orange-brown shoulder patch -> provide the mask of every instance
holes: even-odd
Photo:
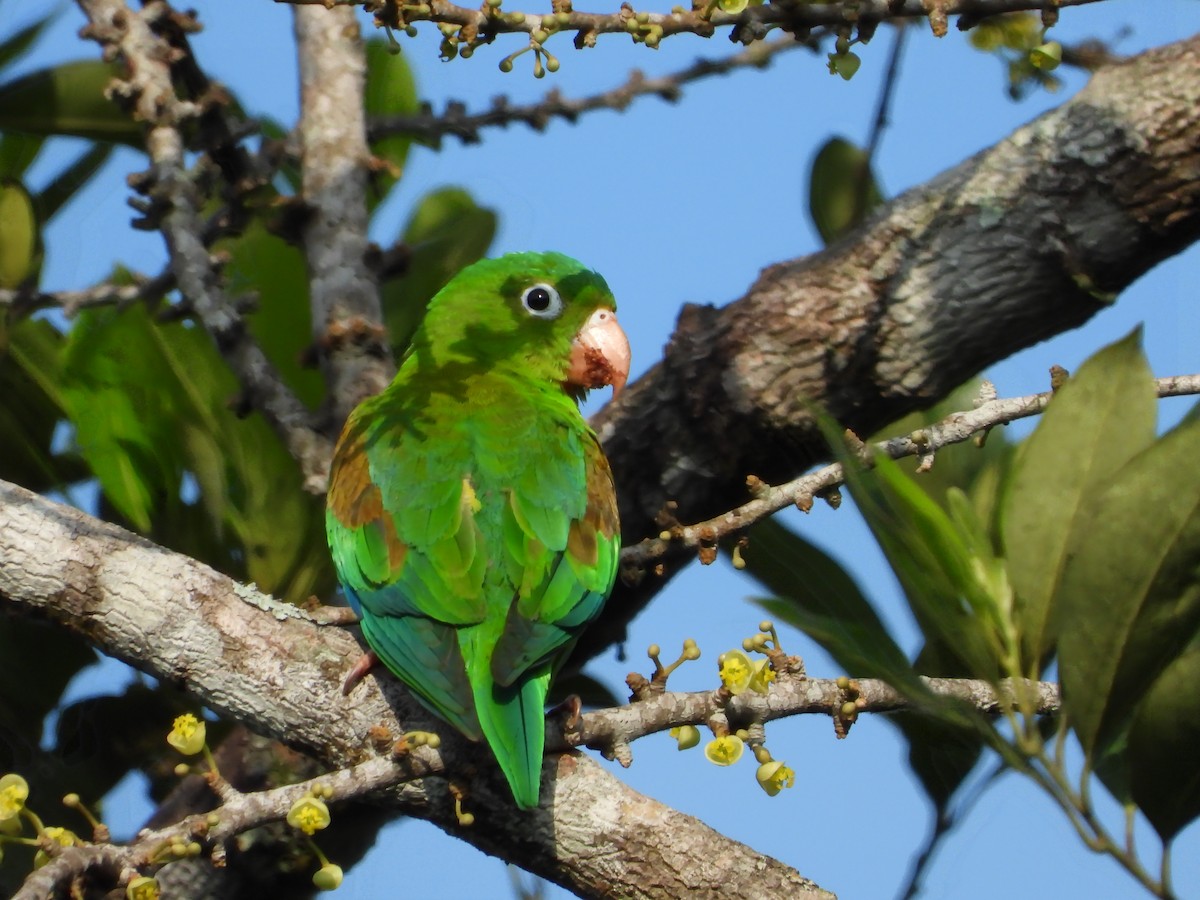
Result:
[[[348,430],[342,437],[336,449],[332,466],[327,501],[328,508],[342,525],[354,529],[373,526],[381,528],[388,553],[388,564],[393,574],[399,570],[407,553],[407,547],[396,533],[393,519],[384,508],[380,489],[371,480],[368,459],[360,438]]]

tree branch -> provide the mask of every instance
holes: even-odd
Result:
[[[305,209],[302,243],[309,272],[313,335],[319,349],[329,391],[329,425],[336,431],[356,404],[386,387],[395,371],[390,359],[376,279],[368,264],[367,211],[368,168],[372,157],[367,146],[364,104],[365,57],[353,8],[300,7],[293,10],[301,77],[301,112],[298,128],[301,149],[302,195]]]
[[[340,629],[319,627],[283,612],[283,605],[204,566],[113,526],[9,484],[0,483],[0,611],[47,618],[85,637],[97,647],[166,682],[184,686],[219,713],[312,754],[332,767],[344,768],[377,756],[369,738],[381,728],[395,737],[407,729],[438,730],[444,740],[440,752],[448,771],[473,772],[468,802],[478,821],[474,827],[459,826],[445,783],[431,778],[390,791],[385,800],[396,811],[425,818],[485,851],[497,854],[584,896],[649,898],[747,896],[764,893],[791,896],[829,896],[794,870],[628,788],[585,755],[565,754],[546,760],[557,773],[544,787],[544,807],[529,814],[517,811],[497,767],[486,762],[486,751],[434,723],[392,679],[369,679],[346,699],[340,693],[341,678],[360,649],[352,637]],[[660,836],[670,833],[672,853],[665,859]]]
[[[748,474],[773,484],[790,481],[828,453],[808,411],[814,404],[857,433],[868,434],[914,410],[927,406],[996,360],[1087,320],[1146,270],[1200,238],[1200,117],[1200,38],[1191,38],[1106,67],[1076,97],[966,162],[886,205],[861,229],[819,254],[768,267],[744,297],[721,309],[686,305],[661,362],[593,420],[614,470],[627,544],[661,532],[654,517],[671,500],[681,521],[703,521],[746,503]],[[577,658],[587,658],[623,638],[625,625],[666,582],[649,576],[637,584],[619,586],[603,617],[583,636]],[[665,557],[667,573],[687,563],[694,551],[679,547]]]
[[[441,114],[426,112],[416,115],[374,117],[369,124],[370,138],[374,140],[391,135],[409,135],[421,141],[439,141],[446,136],[456,137],[466,145],[482,142],[481,130],[493,127],[505,128],[512,124],[523,123],[537,131],[543,131],[552,120],[560,118],[573,124],[585,113],[603,109],[623,111],[638,97],[657,96],[669,102],[679,101],[684,85],[715,75],[723,75],[735,70],[748,67],[765,68],[779,54],[808,46],[792,38],[754,43],[741,52],[719,59],[699,59],[689,67],[664,76],[648,78],[635,69],[624,84],[604,92],[577,99],[563,98],[557,90],[551,91],[538,103],[512,106],[504,97],[496,98],[490,111],[468,114],[463,103],[451,102]]]
[[[670,13],[637,12],[627,3],[614,13],[579,12],[568,3],[553,3],[553,12],[539,13],[505,10],[497,6],[464,7],[444,0],[411,3],[352,0],[276,0],[301,5],[361,6],[375,14],[377,23],[399,31],[414,22],[427,21],[457,28],[443,45],[443,56],[450,56],[449,48],[475,48],[505,33],[527,33],[539,54],[547,38],[558,32],[575,32],[575,47],[594,46],[599,34],[626,34],[649,46],[657,46],[662,38],[682,33],[710,37],[718,27],[731,26],[733,39],[748,43],[762,37],[772,25],[800,36],[819,26],[857,28],[865,39],[879,22],[896,19],[926,18],[937,35],[945,35],[948,16],[959,15],[962,29],[985,17],[1010,12],[1056,9],[1090,3],[1098,0],[861,0],[851,5],[840,3],[784,3],[747,6],[736,12],[725,12],[715,3],[696,2],[691,8],[677,7]]]
[[[635,572],[643,566],[664,556],[674,547],[697,549],[715,546],[722,539],[741,532],[755,523],[793,504],[808,512],[816,495],[844,483],[845,474],[841,463],[833,463],[780,485],[770,486],[748,475],[749,489],[754,499],[708,520],[691,525],[675,525],[664,531],[667,537],[647,538],[638,544],[621,550],[621,564],[624,570]],[[1055,395],[1053,390],[1037,394],[1005,399],[982,399],[974,410],[953,413],[941,420],[907,436],[899,436],[873,444],[875,450],[894,459],[912,456],[921,457],[921,469],[933,466],[938,449],[963,442],[992,428],[1042,413]],[[1200,374],[1162,377],[1155,381],[1159,398],[1200,394]],[[986,381],[983,394],[994,393],[994,387]]]

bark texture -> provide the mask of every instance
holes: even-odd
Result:
[[[827,453],[808,413],[814,403],[862,435],[935,401],[982,369],[1022,348],[1083,323],[1147,270],[1200,238],[1200,38],[1194,37],[1105,68],[1074,98],[962,164],[891,202],[859,230],[821,253],[768,267],[742,298],[723,307],[685,306],[662,361],[594,420],[615,473],[626,545],[660,533],[655,517],[669,500],[682,523],[705,519],[747,501],[746,475],[776,483],[794,477]],[[586,658],[623,639],[625,626],[663,585],[661,576],[628,571],[601,623],[587,632],[578,652]],[[666,574],[687,563],[695,551],[680,550],[666,560]]]
[[[382,726],[393,738],[407,729],[437,730],[444,738],[440,756],[452,771],[469,771],[482,750],[433,723],[390,679],[369,679],[344,699],[340,682],[361,648],[345,630],[315,625],[298,612],[193,560],[11,484],[0,482],[0,612],[46,618],[83,635],[100,649],[156,677],[187,688],[220,714],[309,753],[332,767],[344,767],[376,755],[368,736]],[[500,778],[472,778],[468,807],[476,813],[476,825],[459,827],[445,782],[430,778],[389,791],[380,801],[396,811],[425,818],[468,842],[586,896],[645,898],[704,897],[831,896],[786,866],[628,788],[585,755],[572,753],[549,758],[558,769],[542,808],[524,814],[515,809]]]

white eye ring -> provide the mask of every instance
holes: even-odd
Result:
[[[555,319],[562,313],[564,304],[557,290],[548,284],[539,283],[526,288],[521,297],[523,306],[531,316],[543,319]]]

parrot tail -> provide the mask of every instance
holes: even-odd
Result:
[[[548,668],[509,687],[497,686],[489,676],[480,680],[487,683],[474,685],[476,710],[481,728],[509,784],[517,805],[525,810],[538,807],[545,734],[545,704],[550,678],[550,672]]]

